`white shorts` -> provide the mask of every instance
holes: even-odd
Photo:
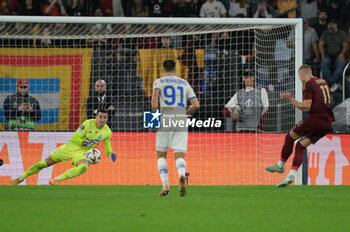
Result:
[[[188,132],[167,132],[157,131],[156,138],[156,150],[158,151],[167,152],[169,147],[170,148],[174,149],[174,152],[182,152],[186,153],[187,149],[188,136]]]

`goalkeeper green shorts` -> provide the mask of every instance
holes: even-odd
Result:
[[[85,160],[86,158],[84,154],[84,152],[78,152],[72,153],[66,150],[59,147],[60,148],[56,148],[50,155],[51,158],[56,162],[66,162],[71,159],[72,159],[72,163],[70,163],[74,166],[76,166],[77,162],[81,160]]]

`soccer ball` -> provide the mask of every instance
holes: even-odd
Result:
[[[238,105],[232,109],[232,113],[238,115],[240,115],[242,112],[242,110],[240,106]]]
[[[101,154],[99,150],[94,148],[89,150],[85,153],[86,161],[87,159],[88,163],[92,164],[96,164],[100,162],[101,158]]]

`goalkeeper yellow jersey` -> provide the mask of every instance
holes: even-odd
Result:
[[[104,142],[104,146],[106,154],[107,155],[112,152],[112,149],[110,140],[112,136],[112,133],[108,125],[106,123],[102,129],[98,129],[96,126],[96,119],[89,119],[84,122],[79,128],[68,142],[60,147],[60,150],[63,149],[72,153],[79,153],[83,152],[84,153],[89,150],[95,147],[102,141]],[[83,146],[81,142],[85,141],[91,144],[90,146]]]

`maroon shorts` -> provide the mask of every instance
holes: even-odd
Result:
[[[303,137],[304,136],[310,139],[313,144],[314,144],[320,139],[331,131],[332,127],[332,123],[325,119],[321,118],[308,116],[303,120],[294,126],[293,131],[298,135]]]

